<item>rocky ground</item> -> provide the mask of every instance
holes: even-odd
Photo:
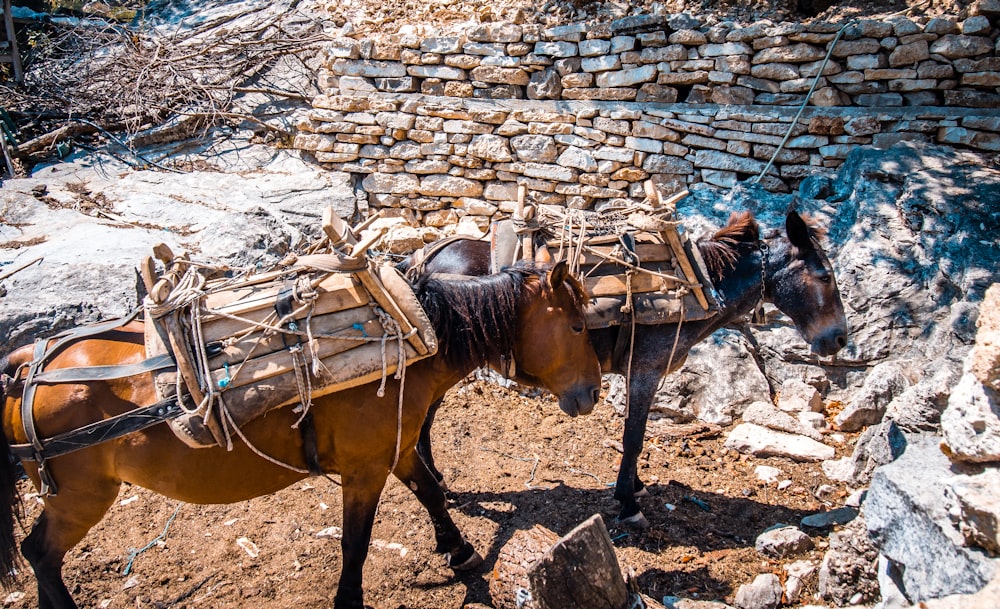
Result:
[[[644,532],[615,524],[617,509],[610,486],[615,477],[624,418],[602,403],[591,417],[567,418],[552,398],[528,398],[494,384],[477,381],[452,392],[436,418],[435,437],[438,464],[449,484],[453,518],[486,560],[481,570],[456,578],[433,551],[433,534],[428,518],[407,488],[392,479],[383,494],[365,572],[366,602],[381,609],[458,609],[469,603],[491,604],[489,584],[499,551],[515,532],[540,524],[561,535],[596,513],[604,516],[623,570],[635,573],[642,592],[658,600],[667,595],[732,602],[738,588],[760,573],[774,572],[784,581],[788,576],[782,566],[801,559],[814,564],[800,603],[824,603],[811,597],[817,586],[816,567],[827,547],[829,531],[811,530],[815,548],[789,559],[771,560],[753,550],[757,534],[777,523],[798,524],[803,517],[844,503],[847,494],[842,484],[828,481],[817,464],[802,464],[779,458],[754,459],[723,448],[727,430],[704,424],[674,425],[664,421],[653,421],[639,468],[652,493],[642,504],[652,526]],[[222,506],[188,506],[127,485],[101,524],[67,556],[65,579],[80,606],[107,607],[317,608],[330,606],[341,564],[339,544],[340,490],[325,479],[313,479],[276,494],[244,503]],[[17,593],[8,596],[7,607],[36,607],[32,575],[25,573]],[[773,482],[760,481],[754,471],[764,464],[780,470]],[[24,483],[30,523],[40,507]],[[838,442],[838,457],[850,453],[849,435]],[[134,549],[149,548],[131,560]]]

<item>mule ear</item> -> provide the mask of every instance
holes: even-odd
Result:
[[[790,242],[801,251],[808,251],[814,248],[809,229],[807,224],[795,210],[790,210],[786,216],[786,233]]]
[[[549,286],[554,289],[563,284],[569,277],[569,268],[566,260],[561,260],[555,264],[549,274]]]

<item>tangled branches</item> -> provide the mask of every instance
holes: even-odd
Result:
[[[307,64],[330,37],[323,34],[321,22],[297,9],[298,0],[271,3],[201,4],[196,14],[167,22],[157,16],[141,18],[127,26],[96,19],[48,20],[32,28],[23,86],[0,86],[0,102],[17,121],[23,138],[16,152],[20,156],[51,152],[60,139],[96,132],[117,133],[132,146],[151,142],[150,136],[142,132],[169,122],[176,127],[170,134],[156,136],[162,140],[186,136],[212,125],[250,121],[263,129],[281,129],[266,121],[276,101],[307,100],[314,94],[313,71]]]

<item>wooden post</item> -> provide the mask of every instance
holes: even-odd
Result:
[[[561,539],[553,532],[539,525],[530,530],[516,532],[500,550],[489,586],[493,604],[498,609],[561,609],[580,607],[590,609],[625,609],[629,599],[629,592],[622,575],[610,537],[600,515],[596,514]]]
[[[534,260],[533,240],[533,236],[522,234],[518,236],[518,246],[515,251],[514,262],[521,260]],[[518,228],[516,225],[527,221],[529,215],[525,205],[527,186],[519,183],[517,199],[513,216],[515,221],[515,229]]]
[[[662,231],[661,234],[673,252],[682,273],[687,281],[692,284],[699,284],[698,277],[685,252],[679,236],[675,228],[668,230]],[[676,193],[664,201],[660,193],[650,179],[645,184],[645,190],[654,208],[667,207],[673,214],[677,202],[688,195],[690,191],[684,190]],[[710,308],[707,299],[700,284],[692,290],[700,306],[706,311]]]
[[[528,575],[532,597],[539,609],[564,609],[568,607],[585,607],[589,609],[625,609],[629,595],[609,534],[600,515],[595,514],[557,542],[546,554],[529,568]]]
[[[493,606],[499,609],[537,609],[537,604],[527,597],[529,588],[528,569],[536,561],[544,555],[546,551],[559,541],[559,536],[554,532],[540,525],[536,524],[532,529],[516,531],[500,550],[489,583],[489,590]]]

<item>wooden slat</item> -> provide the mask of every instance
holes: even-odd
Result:
[[[689,283],[698,284],[698,277],[693,268],[685,253],[679,237],[676,231],[672,230],[664,233],[669,244],[675,253],[682,271]],[[701,307],[707,310],[709,307],[706,296],[699,284],[692,289]]]
[[[665,244],[641,243],[636,245],[636,253],[641,262],[662,262],[672,259],[672,250]],[[584,266],[591,266],[600,263],[609,264],[609,262],[603,257],[594,253],[584,252],[581,257],[580,263]],[[592,250],[609,255],[613,251],[615,246],[600,245],[591,247]]]
[[[236,320],[217,316],[206,316],[203,320],[203,335],[206,342],[224,339],[248,328],[248,323],[261,322],[274,313],[274,298],[260,302],[256,308],[252,309],[245,307],[239,312],[239,316],[247,321]],[[367,304],[371,300],[365,290],[351,280],[351,285],[342,287],[334,291],[325,291],[321,294],[315,304],[312,315],[316,316],[353,308]]]
[[[285,348],[247,361],[238,371],[231,363],[229,373],[232,377],[230,387],[234,388],[245,386],[292,371],[291,356]],[[324,339],[317,341],[316,354],[328,368],[342,367],[329,361],[329,358],[338,356],[351,357],[357,350],[375,345],[380,351],[382,344],[346,340]],[[395,365],[395,357],[398,350],[395,342],[391,341],[386,344],[387,360],[390,364]],[[220,368],[213,367],[212,375],[217,387],[220,380],[226,377],[227,372],[220,364]],[[366,329],[376,336],[381,335],[382,329],[377,320],[367,324]],[[359,331],[352,332],[359,337],[363,334]]]
[[[321,342],[334,342],[343,345],[344,350],[358,346],[359,341],[327,338],[331,335],[359,337],[363,335],[372,336],[381,336],[384,330],[369,306],[363,306],[313,317],[310,322],[312,335]],[[222,368],[224,363],[238,364],[251,355],[255,358],[286,349],[290,345],[307,339],[295,335],[275,334],[263,338],[263,332],[256,332],[231,345],[227,345],[222,353],[210,358],[209,364],[212,369]],[[305,331],[304,320],[298,320],[300,330]],[[354,326],[363,326],[363,331]]]
[[[206,295],[204,303],[205,308],[216,309],[234,315],[240,315],[258,308],[272,306],[279,292],[287,287],[286,283],[277,281],[281,274],[271,278],[272,282],[266,284],[259,282],[245,286],[242,284],[238,287]],[[357,285],[348,273],[331,273],[321,279],[315,287],[317,292],[333,293],[344,290],[356,289]]]
[[[399,308],[373,273],[367,269],[353,274],[367,289],[374,301],[396,320],[404,334],[409,334],[408,340],[419,355],[426,355],[429,351],[419,335],[419,332],[412,332],[413,326]]]
[[[624,274],[586,278],[584,283],[588,294],[593,297],[620,295],[626,294],[626,279]],[[670,283],[659,277],[645,273],[638,272],[633,275],[631,289],[633,293],[653,292],[675,287]]]

